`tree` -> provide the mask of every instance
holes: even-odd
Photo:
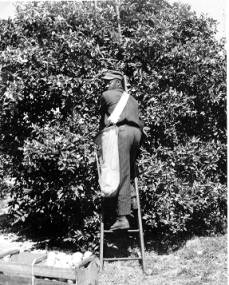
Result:
[[[166,1],[126,0],[120,7],[120,17],[123,37],[120,43],[118,35],[117,18],[114,4],[104,1],[94,8],[93,3],[57,2],[40,2],[21,4],[15,20],[2,21],[0,48],[3,74],[1,84],[1,145],[4,153],[13,157],[13,175],[17,177],[17,182],[12,191],[13,198],[11,203],[12,213],[17,216],[16,222],[24,222],[46,231],[48,227],[52,231],[61,225],[66,240],[80,241],[79,246],[95,242],[98,223],[99,191],[95,168],[93,140],[98,130],[99,111],[98,100],[102,84],[99,76],[104,69],[120,69],[127,74],[130,84],[130,91],[140,102],[142,118],[148,131],[148,136],[143,143],[141,157],[139,157],[141,189],[141,197],[144,213],[145,230],[161,233],[164,237],[186,233],[223,232],[226,218],[226,75],[224,42],[215,40],[215,21],[209,18],[199,17],[187,6],[175,4],[170,6]]]

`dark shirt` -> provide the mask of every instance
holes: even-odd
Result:
[[[120,88],[121,89],[116,89],[108,90],[102,93],[101,100],[101,109],[100,111],[101,113],[100,130],[109,125],[108,118],[113,111],[117,104],[124,90]],[[134,98],[134,97],[130,95],[126,105],[118,121],[117,125],[127,124],[128,125],[132,125],[140,128],[141,129],[143,128],[143,124],[141,120],[139,118],[139,114],[138,103]]]

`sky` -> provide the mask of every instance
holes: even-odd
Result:
[[[221,37],[226,35],[226,10],[228,13],[227,4],[227,0],[166,0],[171,3],[176,2],[186,3],[190,5],[193,10],[194,10],[199,14],[203,13],[215,19],[219,22],[218,28],[219,32],[218,33],[218,37]],[[2,18],[6,19],[9,17],[13,17],[15,12],[15,2],[17,1],[11,0],[0,0],[0,19]]]

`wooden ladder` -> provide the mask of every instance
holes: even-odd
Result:
[[[120,257],[104,258],[104,235],[107,234],[111,234],[116,232],[112,230],[108,230],[104,229],[104,217],[103,210],[101,211],[100,224],[100,259],[101,269],[103,269],[104,260],[105,261],[112,261],[119,260],[123,261],[130,260],[140,260],[141,262],[142,268],[144,273],[146,272],[145,269],[145,259],[144,244],[144,240],[142,222],[141,211],[139,194],[138,185],[138,179],[136,176],[134,179],[134,183],[136,194],[137,206],[137,210],[138,228],[136,229],[131,229],[125,230],[129,233],[139,233],[139,239],[140,243],[141,255],[140,257]]]

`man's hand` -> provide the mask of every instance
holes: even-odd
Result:
[[[148,133],[147,132],[151,129],[148,127],[143,127],[142,131],[144,135],[144,136],[148,137]]]

